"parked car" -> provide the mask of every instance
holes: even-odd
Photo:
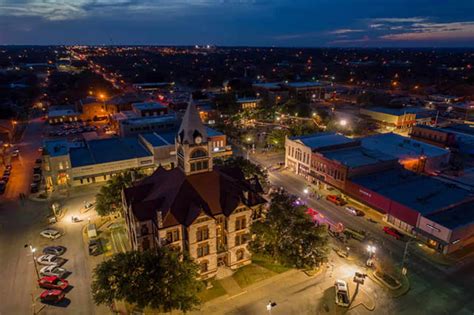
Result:
[[[46,238],[52,239],[56,239],[60,237],[61,235],[59,231],[52,229],[46,229],[42,231],[41,230],[40,235]]]
[[[351,206],[346,206],[345,209],[346,210],[351,214],[355,216],[360,216],[364,215],[364,211],[363,213],[362,211]]]
[[[6,187],[6,183],[5,181],[1,181],[0,179],[0,194],[3,194],[5,191]]]
[[[35,167],[34,165],[33,172],[35,174],[41,174],[41,167],[40,165],[36,165]]]
[[[34,174],[33,177],[33,182],[35,183],[39,183],[41,180],[41,175],[39,174]]]
[[[102,247],[100,240],[96,239],[90,241],[88,246],[89,254],[89,255],[94,256],[100,255],[103,252]]]
[[[58,266],[64,264],[66,260],[65,259],[54,255],[48,254],[44,255],[43,255],[37,258],[37,262],[40,264],[45,265],[54,265]]]
[[[11,174],[11,170],[7,169],[5,169],[3,175],[6,176],[10,176]]]
[[[387,234],[388,234],[394,237],[398,240],[400,240],[403,236],[399,231],[394,228],[388,226],[384,226],[386,227],[383,227],[383,231]]]
[[[60,256],[65,253],[66,249],[66,247],[62,246],[48,246],[43,249],[43,253],[45,254],[49,254],[53,255]]]
[[[3,175],[1,179],[2,181],[7,182],[9,181],[9,175]]]
[[[46,266],[41,269],[40,271],[40,275],[43,276],[56,276],[60,278],[64,278],[68,271],[66,269],[53,265],[49,265],[51,266]]]
[[[65,296],[65,294],[63,291],[59,290],[44,290],[46,291],[42,292],[39,298],[40,298],[41,302],[52,303],[57,303],[61,301]]]
[[[13,148],[11,152],[11,157],[18,157],[18,156],[20,152],[18,148]]]
[[[9,164],[5,166],[5,170],[7,170],[11,171],[12,169],[12,164]]]
[[[42,164],[42,160],[43,159],[39,158],[35,160],[35,164]]]
[[[55,289],[64,290],[69,286],[68,281],[60,278],[56,276],[45,276],[38,280],[38,284],[41,288],[48,289]]]
[[[350,303],[348,288],[346,281],[342,280],[336,280],[335,283],[335,289],[336,293],[335,298],[335,303],[340,306],[344,307],[348,307]]]
[[[339,206],[343,206],[343,205],[347,204],[340,196],[336,195],[327,195],[325,199]]]
[[[31,183],[30,186],[30,192],[33,193],[37,193],[39,191],[39,187],[38,183]]]

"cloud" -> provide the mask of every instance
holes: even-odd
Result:
[[[432,23],[415,23],[411,25],[409,31],[401,33],[389,34],[380,36],[381,39],[393,41],[437,41],[474,39],[474,21],[467,21],[465,22]]]
[[[134,13],[143,14],[158,14],[169,15],[170,13],[177,14],[181,14],[184,12],[191,12],[190,8],[207,8],[213,6],[219,7],[228,6],[244,6],[248,7],[260,5],[265,5],[266,1],[252,0],[222,0],[218,1],[212,0],[26,0],[22,1],[14,0],[4,0],[0,2],[0,15],[5,16],[30,17],[35,16],[51,21],[80,19],[85,17],[97,15],[97,16],[112,15],[120,11],[126,11],[127,16]]]
[[[423,22],[427,20],[429,18],[425,17],[411,17],[403,18],[395,17],[391,17],[389,18],[379,18],[371,19],[371,21],[381,23],[414,23]]]
[[[343,29],[338,29],[328,32],[330,34],[337,34],[335,35],[343,34],[354,33],[363,32],[363,30],[359,29],[352,29],[347,28]]]
[[[339,39],[331,41],[327,44],[332,45],[337,45],[344,44],[342,45],[352,44],[356,44],[367,43],[371,42],[371,41],[370,37],[366,35],[361,38],[349,39]]]

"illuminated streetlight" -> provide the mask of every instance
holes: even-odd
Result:
[[[40,278],[37,265],[35,254],[36,250],[31,244],[25,244],[24,246],[25,248],[29,248],[31,253],[34,265],[35,271],[37,278],[37,280],[40,280]]]
[[[339,121],[339,124],[344,127],[347,125],[347,120],[343,119]]]
[[[304,193],[306,196],[309,192],[308,188],[304,188],[303,193],[304,191]]]

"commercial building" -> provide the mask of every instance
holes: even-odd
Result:
[[[94,121],[100,119],[106,119],[108,115],[105,102],[98,99],[94,97],[88,97],[83,99],[78,102],[78,106],[81,113],[81,120],[86,121]]]
[[[258,107],[261,100],[257,98],[238,98],[236,101],[239,106],[241,110],[254,109]]]
[[[342,147],[354,141],[342,135],[333,133],[318,133],[305,136],[291,137],[285,139],[285,166],[295,173],[303,176],[308,180],[312,180],[310,171],[311,165],[311,157],[313,151],[324,148],[334,148]]]
[[[145,117],[139,116],[133,111],[122,111],[122,112],[115,114],[111,117],[111,124],[113,128],[117,133],[119,135],[123,137],[135,135],[140,133],[155,132],[164,132],[176,129],[179,122],[177,117],[174,113],[158,116],[151,116]]]
[[[302,176],[320,188],[335,187],[344,194],[385,214],[387,221],[398,228],[417,235],[431,246],[443,253],[447,253],[474,242],[472,231],[474,227],[474,221],[472,214],[468,213],[467,206],[461,209],[461,205],[472,200],[472,187],[446,178],[426,176],[421,173],[442,169],[449,159],[449,151],[438,147],[394,134],[383,134],[357,139],[351,139],[339,134],[331,133],[319,133],[311,135],[286,139],[285,148],[286,148],[285,161],[288,169]],[[449,216],[440,214],[445,211],[458,214],[458,219],[448,220]],[[437,229],[443,231],[443,236],[436,233]],[[426,224],[436,227],[429,230]]]
[[[88,141],[71,143],[64,139],[60,140],[45,140],[43,147],[43,174],[45,181],[46,189],[52,189],[87,184],[105,181],[109,179],[116,174],[120,173],[129,169],[140,168],[154,168],[153,156],[137,138],[115,138],[97,139]]]
[[[472,204],[472,193],[468,190],[463,189],[451,184],[429,176],[417,174],[401,168],[395,168],[366,175],[355,176],[347,183],[344,193],[386,214],[388,222],[400,229],[418,235],[430,245],[439,251],[445,253],[453,251],[463,246],[473,243],[474,218]]]
[[[310,101],[324,100],[326,92],[326,85],[320,82],[289,82],[282,85],[288,89],[290,98],[298,98]]]
[[[49,109],[47,116],[47,119],[48,123],[52,125],[78,121],[81,119],[81,114],[73,109],[72,107],[64,106],[54,106]]]
[[[444,169],[448,166],[450,157],[450,152],[449,150],[432,145],[393,133],[386,133],[361,138],[361,143],[363,147],[372,150],[376,150],[389,155],[396,157],[405,168],[418,172],[422,172],[431,173],[440,171]]]
[[[158,102],[144,102],[140,103],[133,103],[132,106],[132,111],[134,111],[139,117],[158,116],[164,115],[168,114],[168,108],[164,105]]]
[[[71,143],[65,140],[48,140],[44,142],[43,165],[46,188],[51,189],[61,187],[76,186],[105,181],[109,179],[116,174],[131,169],[140,168],[149,173],[158,166],[173,168],[176,157],[175,141],[178,128],[159,132],[146,132],[127,137],[116,137],[101,139],[93,138]],[[210,128],[205,128],[212,158],[225,158],[232,155],[232,148],[227,143],[226,135]],[[152,119],[161,117],[148,117]]]
[[[251,254],[246,247],[249,237],[249,226],[265,202],[260,195],[262,189],[256,179],[246,180],[241,170],[213,167],[212,148],[206,129],[201,122],[196,107],[190,102],[176,137],[175,146],[177,167],[169,170],[159,167],[151,176],[139,181],[129,188],[124,189],[122,197],[127,229],[132,249],[137,250],[147,250],[162,246],[169,246],[181,251],[186,251],[199,265],[200,278],[204,279],[213,277],[218,274],[219,268],[236,269],[251,262]]]
[[[408,129],[417,124],[431,124],[434,120],[436,116],[436,112],[422,108],[406,107],[402,108],[371,107],[373,108],[360,108],[360,114],[387,128],[400,129]]]

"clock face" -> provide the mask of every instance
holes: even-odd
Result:
[[[195,143],[198,144],[200,144],[202,142],[202,138],[199,136],[198,135],[195,139]]]

